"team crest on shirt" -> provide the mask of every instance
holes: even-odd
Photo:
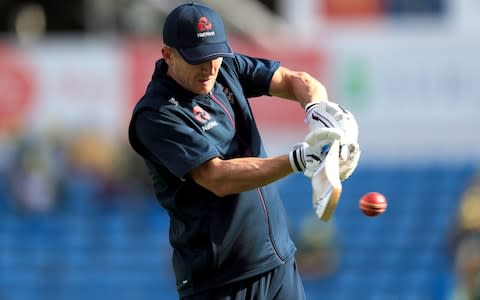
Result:
[[[192,111],[197,121],[201,122],[199,123],[204,123],[208,122],[211,118],[210,114],[204,110],[204,109],[197,105],[193,107]]]
[[[211,118],[210,114],[201,107],[197,105],[193,107],[192,111],[194,115],[196,120],[200,123],[203,124],[201,127],[203,131],[207,131],[219,124],[216,121]]]

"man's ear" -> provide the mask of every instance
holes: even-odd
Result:
[[[172,60],[173,53],[173,49],[169,47],[165,46],[161,49],[162,55],[165,60],[167,64],[170,64]]]

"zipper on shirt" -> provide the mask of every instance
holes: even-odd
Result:
[[[269,220],[269,216],[268,211],[264,197],[261,188],[257,188],[257,192],[264,211],[265,220],[268,231],[269,238],[271,242],[272,246],[277,257],[285,264],[285,259],[281,256],[277,246],[276,245],[273,238]],[[239,139],[242,145],[244,145],[245,151],[251,155],[250,149],[246,143],[236,131],[237,127],[233,117],[229,111],[221,101],[210,91],[209,95],[211,99],[215,102],[222,108],[229,118],[235,130],[235,134]]]
[[[252,152],[250,148],[243,138],[242,138],[240,134],[237,133],[237,124],[234,119],[232,115],[226,107],[213,93],[214,92],[209,92],[209,96],[213,101],[219,105],[229,118],[232,125],[233,125],[235,132],[235,134],[243,147],[246,155],[251,156]]]

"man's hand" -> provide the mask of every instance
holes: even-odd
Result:
[[[306,112],[306,121],[311,131],[312,131],[322,128],[337,128],[342,130],[343,134],[340,145],[340,177],[342,181],[348,178],[354,171],[358,164],[360,156],[360,148],[358,142],[358,125],[352,113],[338,104],[328,101],[323,101],[321,102],[308,104],[305,108]]]
[[[304,172],[304,175],[310,178],[318,168],[320,164],[324,159],[328,152],[330,147],[334,140],[341,140],[343,133],[340,129],[334,128],[319,128],[309,133],[306,137],[305,142],[294,145],[294,149],[289,154],[290,163],[294,171]]]

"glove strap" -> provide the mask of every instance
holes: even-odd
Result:
[[[311,102],[307,104],[304,109],[306,110],[304,111],[308,114],[311,109],[315,106],[319,105],[319,102]]]
[[[337,121],[336,121],[334,116],[327,111],[326,108],[329,104],[324,101],[318,102],[311,102],[304,107],[306,112],[304,121],[306,124],[310,124],[310,122],[321,124],[321,127],[329,128],[333,128],[338,127]],[[324,106],[317,111],[314,109],[318,106]]]
[[[294,172],[303,172],[306,168],[306,163],[304,159],[304,147],[298,147],[290,152],[289,155],[289,159],[291,167]]]

